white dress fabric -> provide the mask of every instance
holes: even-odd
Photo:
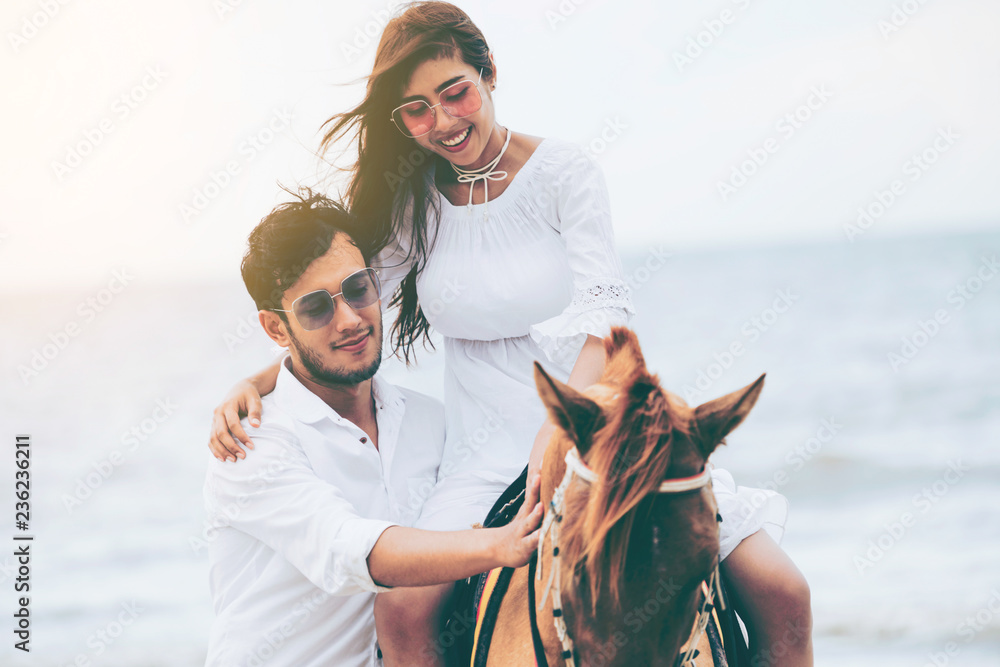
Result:
[[[595,162],[575,144],[545,138],[499,196],[482,205],[453,205],[435,188],[433,168],[428,175],[428,192],[440,202],[440,224],[429,235],[427,260],[417,279],[417,297],[428,323],[444,337],[446,441],[437,484],[424,505],[416,527],[443,530],[463,529],[483,520],[491,505],[526,466],[534,440],[546,417],[534,383],[534,362],[539,361],[552,376],[566,382],[587,335],[606,336],[613,325],[627,325],[634,312],[614,242],[608,193],[603,174]],[[412,266],[406,230],[372,262],[380,270],[386,296],[392,293]],[[725,525],[727,484],[716,485]],[[754,518],[744,524],[745,537],[761,527]]]

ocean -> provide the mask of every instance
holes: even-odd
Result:
[[[812,586],[816,665],[931,665],[994,666],[1000,664],[1000,352],[1000,232],[884,239],[869,233],[850,242],[690,252],[657,246],[622,254],[638,313],[633,322],[649,365],[666,387],[694,404],[739,389],[766,371],[766,385],[756,408],[712,459],[744,485],[775,488],[789,499],[790,513],[782,544]],[[274,356],[234,267],[232,283],[151,285],[126,277],[116,283],[70,285],[56,294],[5,294],[1,326],[3,450],[0,495],[13,515],[14,437],[31,435],[31,655],[13,649],[16,565],[12,547],[0,551],[3,665],[195,666],[203,664],[212,611],[208,588],[201,492],[211,411],[234,382],[268,363]],[[441,354],[427,352],[414,370],[387,361],[384,372],[394,381],[440,397]]]

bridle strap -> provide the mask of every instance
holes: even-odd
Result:
[[[662,482],[657,489],[657,493],[678,493],[696,489],[706,485],[712,476],[710,470],[707,466],[699,473],[689,477],[669,480]],[[593,485],[599,481],[599,476],[587,467],[585,463],[581,460],[577,449],[573,447],[567,451],[566,458],[567,468],[572,470],[574,475]]]
[[[575,445],[569,449],[565,455],[566,471],[561,482],[554,492],[549,509],[546,513],[540,530],[537,556],[532,559],[529,571],[529,594],[533,615],[535,606],[533,579],[542,577],[541,556],[546,534],[550,532],[553,558],[550,563],[551,572],[541,600],[537,605],[539,609],[543,608],[550,591],[553,596],[553,622],[562,647],[562,657],[567,667],[575,667],[575,647],[564,620],[560,592],[560,556],[558,542],[559,527],[564,507],[565,494],[574,476],[578,477],[589,484],[596,484],[601,478],[583,462]],[[718,564],[708,585],[708,593],[698,614],[696,632],[687,651],[679,657],[678,666],[692,665],[694,647],[707,622],[707,617],[711,609],[718,577]],[[695,490],[711,483],[710,469],[707,465],[701,472],[693,476],[663,481],[656,492],[670,494]],[[534,617],[531,624],[537,657],[540,642]]]
[[[662,482],[658,488],[658,493],[678,493],[697,489],[707,485],[711,477],[711,470],[707,467],[698,474],[690,477],[671,480]]]

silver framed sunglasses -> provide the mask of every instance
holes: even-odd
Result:
[[[303,295],[294,300],[290,310],[269,309],[276,312],[293,313],[300,326],[307,331],[319,329],[329,324],[332,320],[336,309],[335,298],[341,296],[344,302],[354,310],[358,310],[373,305],[381,297],[381,288],[378,272],[374,269],[369,267],[352,273],[341,282],[341,291],[336,294],[331,294],[325,289],[317,290]]]
[[[482,73],[480,68],[479,79],[475,83],[468,79],[458,81],[439,92],[439,102],[433,106],[423,99],[406,102],[392,111],[391,119],[401,133],[410,138],[415,138],[429,133],[436,124],[435,108],[439,106],[452,118],[463,118],[478,112],[482,106],[482,97],[479,90]]]

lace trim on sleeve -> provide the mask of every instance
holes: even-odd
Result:
[[[629,288],[623,281],[607,278],[590,279],[577,287],[572,303],[566,309],[566,313],[578,313],[599,308],[621,308],[634,315],[634,309]]]

